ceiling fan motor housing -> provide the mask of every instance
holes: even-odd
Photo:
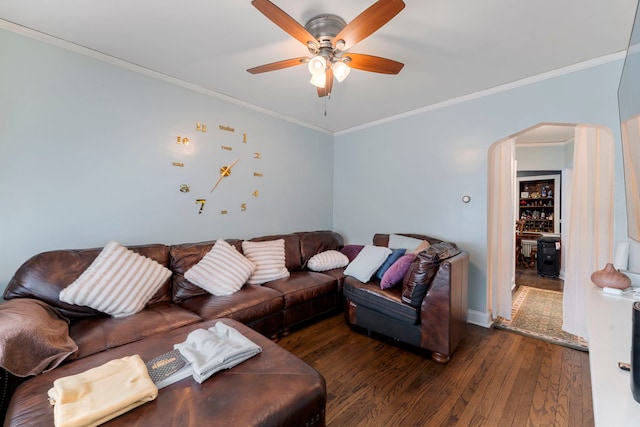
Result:
[[[346,22],[339,16],[332,14],[321,14],[312,18],[306,23],[305,27],[309,33],[315,37],[319,44],[314,53],[318,53],[328,49],[333,51],[332,44],[333,40],[338,33],[346,26]]]

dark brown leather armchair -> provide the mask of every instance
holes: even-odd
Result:
[[[407,274],[402,285],[387,289],[380,289],[379,279],[363,283],[352,277],[346,277],[343,288],[346,306],[346,320],[352,325],[360,327],[430,351],[432,359],[440,364],[448,362],[455,349],[464,336],[467,322],[469,254],[458,249],[455,244],[448,243],[426,236],[412,234],[407,236],[428,240],[432,246],[417,256]],[[408,303],[406,296],[407,286],[422,286],[426,293],[421,301]],[[376,234],[373,244],[385,247],[388,243],[388,235]]]

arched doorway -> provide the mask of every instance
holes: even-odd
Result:
[[[613,137],[609,129],[600,126],[542,123],[533,127],[500,140],[493,144],[489,150],[488,213],[488,263],[487,267],[488,277],[487,308],[493,320],[499,316],[511,318],[511,289],[515,274],[515,220],[516,178],[515,145],[518,136],[542,126],[571,126],[575,129],[571,176],[568,180],[571,194],[565,204],[567,208],[563,217],[563,245],[566,262],[565,277],[565,294],[563,304],[563,330],[587,339],[584,284],[589,282],[589,275],[612,254],[613,211]]]

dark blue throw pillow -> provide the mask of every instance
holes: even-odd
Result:
[[[382,280],[384,273],[392,266],[395,261],[405,254],[406,249],[393,249],[392,252],[378,270],[376,271],[375,276],[378,280]]]

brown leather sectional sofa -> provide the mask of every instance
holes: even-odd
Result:
[[[46,303],[69,320],[69,335],[78,346],[78,352],[62,365],[67,366],[81,359],[132,343],[143,343],[145,339],[168,333],[182,327],[221,318],[233,319],[274,340],[294,325],[343,307],[344,268],[315,273],[305,267],[312,256],[323,251],[343,248],[343,239],[340,234],[330,231],[313,231],[259,237],[250,240],[261,241],[280,239],[285,241],[286,265],[291,277],[257,285],[244,285],[240,291],[228,296],[214,296],[184,279],[184,273],[195,264],[213,247],[214,241],[174,245],[154,244],[127,247],[132,250],[152,259],[172,270],[172,275],[141,312],[127,317],[113,318],[90,308],[65,304],[58,299],[59,292],[73,282],[95,259],[102,249],[58,250],[39,254],[26,261],[17,271],[5,290],[4,299],[24,298],[35,299]],[[439,362],[446,361],[464,333],[462,310],[466,320],[466,299],[468,255],[464,252],[456,257],[462,270],[452,275],[449,263],[438,270],[433,283],[437,283],[437,298],[430,298],[430,304],[438,315],[428,315],[429,328],[418,325],[402,325],[396,327],[419,329],[418,334],[435,333],[437,346],[422,345],[413,338],[405,341],[447,356]],[[4,382],[4,396],[0,396],[0,416],[8,403],[15,385],[25,380],[0,370],[0,383]],[[356,320],[365,316],[347,304],[347,319],[353,324],[393,336],[385,330]],[[374,244],[384,245],[389,235],[375,235]],[[242,253],[242,240],[226,240]],[[21,402],[12,402],[6,423],[11,415],[11,407],[19,407]],[[439,240],[421,236],[433,243]],[[381,321],[386,322],[388,317],[382,316]],[[374,281],[366,286],[376,286]],[[408,332],[413,337],[416,332]]]

